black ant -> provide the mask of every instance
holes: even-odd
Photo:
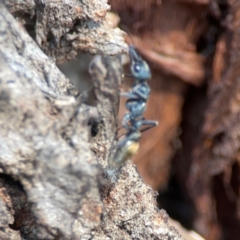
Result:
[[[151,77],[151,73],[150,69],[148,65],[140,56],[136,51],[134,47],[130,46],[129,47],[130,65],[131,75],[126,75],[135,79],[135,81],[132,87],[131,91],[127,92],[121,93],[121,96],[127,97],[126,106],[128,112],[124,115],[122,123],[123,127],[127,130],[127,134],[117,144],[116,148],[117,148],[113,158],[110,159],[110,166],[114,167],[118,167],[122,165],[126,160],[132,158],[137,152],[139,148],[139,141],[141,137],[141,132],[145,131],[149,129],[158,125],[158,121],[147,120],[143,117],[146,107],[146,103],[148,99],[150,92],[150,88],[147,82]],[[140,128],[145,125],[149,125],[144,129]]]

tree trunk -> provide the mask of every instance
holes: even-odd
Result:
[[[94,58],[90,67],[97,103],[96,107],[85,104],[79,96],[78,91],[58,69],[53,60],[60,62],[74,57],[79,50],[112,55],[126,51],[127,47],[123,40],[121,31],[110,27],[105,18],[108,5],[102,1],[87,1],[83,3],[72,0],[67,3],[42,1],[7,1],[6,5],[19,22],[8,12],[3,4],[0,5],[0,69],[0,212],[0,239],[182,239],[176,230],[168,225],[168,217],[164,210],[159,210],[156,205],[156,194],[141,178],[135,166],[129,161],[121,168],[113,170],[108,169],[108,159],[115,142],[119,96],[118,92],[122,74],[121,60],[119,56],[114,57],[100,56]],[[37,44],[26,32],[23,25],[37,42]]]

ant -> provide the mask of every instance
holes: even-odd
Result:
[[[153,127],[158,125],[158,121],[146,120],[143,116],[146,109],[146,103],[148,99],[150,92],[150,88],[147,82],[151,77],[151,73],[150,69],[148,65],[141,57],[136,51],[134,47],[130,45],[129,47],[130,67],[131,75],[125,75],[136,79],[132,87],[131,91],[121,93],[121,96],[127,97],[128,99],[126,102],[126,108],[128,111],[124,116],[122,122],[123,127],[128,131],[125,137],[118,142],[116,147],[117,149],[112,159],[110,159],[110,165],[114,167],[118,167],[122,165],[126,160],[132,158],[137,152],[139,148],[139,141],[141,137],[141,132],[148,130]],[[141,127],[147,125],[149,126],[141,130]]]

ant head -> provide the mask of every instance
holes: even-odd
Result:
[[[130,45],[129,48],[129,55],[131,60],[131,64],[130,69],[131,69],[131,73],[135,79],[136,78],[138,80],[146,80],[151,78],[151,73],[150,69],[148,65],[140,56],[136,51],[134,47]]]

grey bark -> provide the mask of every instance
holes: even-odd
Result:
[[[7,0],[6,5],[12,14],[27,27],[29,31],[43,51],[49,56],[53,58],[58,62],[66,61],[64,60],[75,58],[79,50],[82,50],[90,52],[94,54],[99,53],[104,53],[109,55],[113,55],[124,51],[122,45],[127,49],[127,47],[123,38],[123,33],[120,29],[111,27],[111,23],[105,19],[110,6],[107,4],[107,0],[100,1],[96,0],[86,1],[88,0],[79,1],[73,0],[65,1],[57,0],[49,1],[35,0],[37,1],[29,0],[20,1],[14,0]]]
[[[122,169],[109,170],[107,160],[115,141],[119,86],[121,82],[122,70],[120,57],[96,57],[92,63],[90,70],[92,75],[97,103],[97,107],[91,107],[81,102],[78,97],[78,91],[58,69],[53,60],[43,53],[39,46],[48,54],[60,61],[73,57],[78,50],[82,48],[91,52],[98,51],[106,54],[111,50],[102,48],[104,44],[89,46],[79,42],[84,41],[80,32],[85,30],[86,37],[94,41],[90,32],[91,18],[97,18],[99,22],[99,28],[92,34],[104,34],[101,29],[103,17],[98,12],[102,9],[97,6],[97,1],[72,2],[72,6],[81,6],[81,11],[76,7],[69,13],[70,17],[80,11],[77,18],[90,19],[86,24],[79,26],[77,35],[76,42],[66,48],[61,45],[68,40],[62,38],[51,28],[52,34],[59,39],[53,48],[47,40],[46,32],[50,31],[50,24],[56,24],[59,29],[62,22],[57,18],[49,20],[52,9],[52,4],[61,12],[61,2],[51,3],[38,1],[27,1],[21,2],[9,1],[7,5],[22,24],[18,23],[1,3],[0,8],[0,166],[0,239],[181,239],[176,230],[168,225],[168,217],[164,210],[158,210],[155,199],[156,193],[143,182],[135,166],[129,161]],[[30,17],[36,16],[36,44],[22,26],[26,11]],[[91,120],[98,122],[96,137],[91,136]],[[65,34],[72,33],[77,29],[70,24],[68,31],[62,30]],[[125,44],[121,49],[119,44],[117,51],[125,51]],[[91,11],[95,5],[96,11]],[[98,38],[98,43],[104,40]],[[59,18],[65,17],[61,13]],[[117,53],[112,50],[111,54]],[[110,43],[109,47],[114,48]],[[50,49],[54,49],[50,54]]]

